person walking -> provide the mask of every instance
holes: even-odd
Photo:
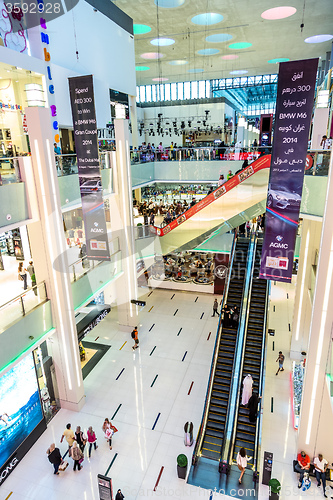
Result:
[[[137,349],[139,347],[139,343],[138,334],[137,326],[136,325],[131,334],[131,335],[134,340],[134,345],[132,347],[133,350]]]
[[[91,452],[93,444],[94,446],[95,451],[98,447],[98,446],[96,443],[97,439],[94,431],[93,430],[92,426],[91,425],[88,429],[87,433],[87,437],[89,445],[88,456],[91,457]]]
[[[72,446],[69,451],[69,456],[73,459],[74,463],[73,470],[75,471],[76,469],[81,470],[83,466],[81,464],[83,460],[84,456],[82,451],[80,449],[76,441],[74,441]]]
[[[278,375],[279,371],[284,371],[283,365],[285,358],[285,357],[282,352],[283,351],[279,351],[279,354],[277,359],[276,360],[279,364],[278,371],[277,369],[276,375]]]
[[[23,289],[26,290],[27,288],[27,273],[25,268],[23,268],[23,262],[20,262],[18,268],[18,279],[21,281],[23,281]]]
[[[75,440],[75,436],[74,432],[71,428],[71,424],[69,422],[66,426],[66,428],[61,438],[60,443],[62,443],[65,436],[65,438],[68,444],[68,446],[69,450],[72,446]]]
[[[253,457],[247,457],[246,453],[245,448],[241,447],[237,455],[237,464],[238,468],[241,472],[239,480],[239,484],[241,484],[243,475],[244,475],[246,467],[247,467],[247,462]]]
[[[86,435],[85,437],[82,431],[80,426],[77,426],[75,434],[75,439],[79,447],[83,454],[87,440]]]
[[[257,418],[258,406],[260,399],[260,398],[256,392],[253,392],[252,395],[249,400],[247,406],[249,410],[249,420],[251,423],[255,423]]]
[[[218,302],[216,298],[215,299],[213,305],[213,312],[212,317],[216,316],[215,315],[215,312],[218,316]]]
[[[55,443],[52,443],[47,451],[48,458],[50,462],[53,465],[54,469],[54,474],[59,475],[58,471],[59,467],[62,462],[62,457],[59,448],[55,448]]]
[[[125,498],[121,491],[121,489],[118,489],[115,499],[116,500],[123,500]]]
[[[298,488],[302,488],[303,477],[305,472],[309,472],[310,468],[310,459],[308,455],[303,451],[302,451],[298,454],[297,459],[298,463],[295,466],[295,471],[300,473]]]
[[[328,460],[324,459],[322,454],[318,454],[318,456],[314,458],[314,462],[315,474],[317,481],[317,487],[320,487],[322,482],[324,497],[327,498],[326,491],[326,471],[328,464]]]
[[[27,271],[29,274],[30,278],[32,278],[32,275],[35,274],[34,265],[33,266],[33,261],[29,261],[29,265],[27,267]]]
[[[250,398],[251,398],[252,394],[253,380],[251,375],[249,374],[244,378],[243,385],[242,399],[241,403],[242,405],[247,406]]]

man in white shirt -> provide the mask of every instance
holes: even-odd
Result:
[[[221,174],[219,179],[218,182],[218,187],[222,186],[226,181],[227,180],[223,178],[225,177]]]
[[[325,134],[322,138],[320,145],[321,145],[323,150],[326,150],[330,149],[331,143],[331,139],[328,139],[326,135]]]
[[[325,492],[326,488],[326,474],[325,474],[327,467],[328,463],[326,459],[324,459],[322,454],[318,454],[318,456],[314,458],[315,475],[317,480],[317,486],[320,487],[322,482],[324,494],[324,497],[327,498],[327,496]]]

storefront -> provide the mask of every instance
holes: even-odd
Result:
[[[111,307],[109,304],[105,304],[104,291],[97,295],[96,295],[91,302],[77,312],[76,317],[76,326],[80,351],[81,365],[83,376],[83,380],[88,375],[100,360],[104,356],[111,346],[85,340],[86,335],[92,331],[105,317],[111,311]]]
[[[46,422],[40,397],[34,360],[34,356],[30,353],[0,378],[0,444],[1,448],[0,461],[0,487],[3,482],[22,459],[46,428]]]

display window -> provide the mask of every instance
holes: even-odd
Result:
[[[0,64],[0,185],[12,182],[18,182],[18,170],[15,160],[18,156],[30,155],[30,150],[27,124],[24,109],[30,106],[45,106],[45,101],[42,76],[32,71],[1,63]]]
[[[48,355],[47,343],[45,340],[41,345],[33,351],[37,374],[37,378],[40,397],[43,411],[46,421],[49,422],[60,409],[60,405],[57,385],[56,381],[54,365],[53,364],[52,357]]]

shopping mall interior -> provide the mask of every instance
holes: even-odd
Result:
[[[57,3],[37,2],[2,3],[0,15],[0,500],[49,499],[111,500],[152,498],[239,499],[333,498],[333,219],[333,0],[248,1],[244,0],[79,0]]]

